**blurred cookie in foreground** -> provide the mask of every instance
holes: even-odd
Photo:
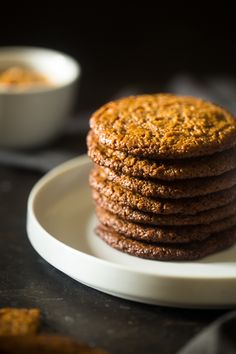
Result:
[[[37,309],[30,309],[8,308],[2,308],[0,311],[0,334],[1,336],[5,335],[9,336],[22,335],[30,335],[34,334],[38,331],[40,319],[40,311]]]
[[[37,336],[34,335],[30,336],[4,336],[0,337],[0,353],[15,354],[23,353],[38,354],[108,354],[107,352],[97,349],[93,349],[70,338],[61,336],[47,335],[43,335]]]

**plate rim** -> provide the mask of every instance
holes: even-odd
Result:
[[[219,274],[211,275],[206,273],[200,274],[191,273],[193,274],[169,274],[146,272],[139,269],[135,269],[130,266],[125,265],[116,263],[108,260],[103,259],[74,248],[59,240],[47,231],[40,222],[37,217],[34,206],[37,196],[40,191],[46,184],[51,182],[55,178],[57,178],[68,172],[69,170],[80,167],[84,165],[92,164],[91,160],[90,160],[86,154],[84,154],[67,161],[54,168],[48,172],[36,182],[31,191],[28,198],[27,207],[27,226],[29,219],[34,221],[39,229],[48,237],[59,245],[67,248],[67,250],[73,253],[78,255],[82,255],[88,258],[89,260],[98,262],[103,265],[138,275],[147,276],[147,275],[164,279],[168,278],[169,279],[195,280],[208,281],[220,281],[222,282],[232,280],[236,280],[236,276],[232,275],[217,275]],[[28,226],[27,228],[27,232],[31,245],[32,243],[29,235]],[[185,263],[191,263],[191,261]]]

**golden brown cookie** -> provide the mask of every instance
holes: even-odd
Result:
[[[0,311],[0,336],[5,335],[23,335],[34,334],[38,331],[40,316],[40,311],[37,309],[30,309],[8,308],[2,308]]]
[[[110,169],[101,167],[96,167],[99,174],[104,174],[109,181],[119,185],[121,187],[148,197],[170,198],[175,199],[205,195],[227,189],[233,187],[236,183],[236,170],[233,170],[218,176],[205,178],[199,178],[183,180],[173,181],[153,180],[137,178],[121,174],[116,173]]]
[[[208,156],[178,160],[152,160],[130,155],[126,153],[117,150],[113,150],[105,146],[98,143],[96,135],[91,130],[87,136],[88,154],[93,161],[97,164],[111,169],[120,174],[124,174],[135,177],[148,178],[167,180],[175,180],[192,178],[216,176],[236,168],[236,148],[234,148]]]
[[[224,109],[209,102],[192,97],[186,97],[164,94],[156,94],[152,95],[132,96],[108,103],[95,112],[91,118],[90,123],[91,127],[97,136],[100,143],[112,149],[123,151],[129,154],[157,159],[184,158],[208,155],[230,148],[236,144],[236,122],[233,116]]]
[[[168,226],[181,225],[191,225],[208,224],[213,222],[218,221],[236,214],[236,201],[233,202],[221,207],[212,209],[198,213],[194,215],[183,215],[179,214],[165,215],[142,212],[120,204],[111,200],[98,192],[96,190],[92,190],[92,194],[95,204],[107,210],[125,220],[137,223],[153,225],[164,225]]]
[[[180,244],[151,244],[144,242],[135,240],[125,237],[119,233],[114,231],[107,227],[100,225],[96,228],[96,234],[110,246],[115,249],[133,256],[154,260],[167,261],[184,261],[197,260],[230,247],[236,242],[236,229],[235,227],[228,230],[223,233],[216,233],[210,237],[202,241],[198,241],[190,243]]]
[[[110,229],[130,238],[151,243],[185,243],[203,240],[209,237],[216,232],[221,232],[236,225],[236,214],[223,220],[204,225],[176,226],[153,226],[135,223],[124,220],[109,212],[97,206],[96,212],[99,222]]]
[[[199,212],[226,205],[236,199],[236,186],[226,190],[200,197],[177,199],[149,198],[122,188],[116,184],[110,182],[103,176],[98,173],[96,169],[91,171],[89,180],[91,187],[114,202],[142,211],[160,214],[195,214]]]

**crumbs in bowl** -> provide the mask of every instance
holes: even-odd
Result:
[[[13,66],[1,71],[0,72],[0,86],[1,88],[10,89],[16,89],[14,88],[21,89],[28,89],[36,86],[39,87],[48,86],[52,86],[52,84],[48,78],[40,73],[33,70],[33,69],[21,67],[19,66]]]

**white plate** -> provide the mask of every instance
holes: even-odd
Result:
[[[63,164],[50,172],[38,182],[31,192],[28,203],[27,229],[30,242],[38,253],[51,264],[74,279],[98,290],[123,298],[146,303],[182,307],[229,307],[236,305],[236,247],[195,262],[163,262],[146,260],[127,255],[113,249],[107,245],[94,234],[94,229],[96,222],[88,182],[88,176],[91,165],[87,157],[80,157]]]

